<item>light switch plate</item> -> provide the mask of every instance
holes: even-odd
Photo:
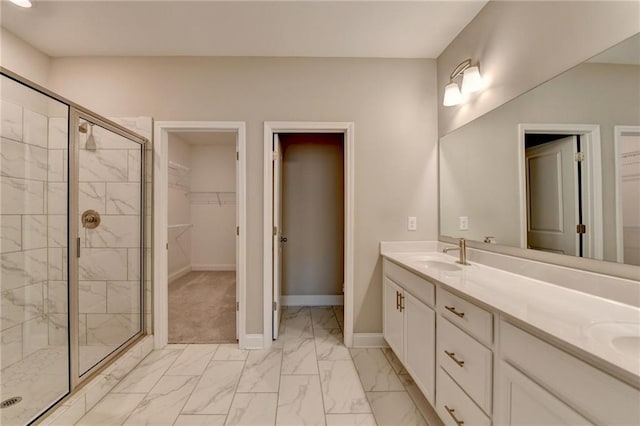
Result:
[[[469,226],[468,216],[460,216],[459,219],[459,230],[468,230]]]
[[[408,222],[407,229],[410,231],[416,231],[417,229],[417,218],[415,217],[408,217]]]

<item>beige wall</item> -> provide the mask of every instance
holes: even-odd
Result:
[[[0,27],[0,64],[1,66],[47,88],[51,63],[51,58],[35,48],[5,29]]]
[[[437,59],[438,83],[438,109],[439,135],[442,136],[525,92],[530,89],[640,31],[640,2],[634,1],[618,2],[614,1],[596,2],[490,1]],[[480,62],[480,68],[487,85],[486,89],[470,98],[469,102],[459,106],[447,107],[442,106],[443,90],[455,65],[468,58]]]
[[[355,121],[355,332],[381,332],[381,266],[378,253],[380,240],[434,240],[437,236],[437,164],[436,81],[434,60],[273,58],[149,58],[54,58],[50,82],[54,90],[104,115],[111,116],[149,115],[158,120],[238,120],[247,122],[247,265],[247,331],[254,334],[262,331],[262,273],[263,121],[270,120]],[[418,232],[406,231],[407,216],[418,216]]]
[[[222,204],[215,203],[217,196],[212,194],[207,196],[207,204],[192,203],[191,210],[191,218],[194,225],[192,245],[192,264],[198,269],[205,269],[210,268],[228,270],[234,270],[236,262],[236,204],[231,196],[227,197],[221,195]],[[232,144],[200,145],[191,145],[192,159],[192,191],[221,192],[236,192],[236,145]]]
[[[288,241],[282,246],[282,295],[342,295],[342,287],[344,275],[344,179],[343,134],[294,134],[292,135],[280,135],[283,156],[282,169],[282,235],[287,237]]]
[[[189,200],[191,173],[184,170],[169,168],[168,207],[168,225],[191,223],[191,208]],[[192,262],[192,255],[191,248],[193,232],[193,228],[169,228],[168,233],[168,241],[169,245],[168,256],[168,272],[169,280],[176,278],[186,271],[189,272]],[[181,138],[172,133],[168,133],[168,145],[169,161],[191,168],[191,150],[189,144]]]

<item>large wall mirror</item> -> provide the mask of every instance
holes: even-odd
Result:
[[[440,143],[440,232],[442,241],[462,237],[474,242],[473,247],[638,279],[640,262],[640,33],[628,39],[441,138]]]

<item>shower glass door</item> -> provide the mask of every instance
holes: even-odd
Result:
[[[77,367],[77,381],[91,372],[104,360],[142,331],[142,279],[140,266],[142,262],[142,211],[143,189],[142,170],[144,146],[94,117],[72,111],[72,122],[76,123],[77,167],[75,171],[75,179],[78,183],[76,218],[77,240],[74,249],[77,262],[77,299],[78,303],[77,332],[77,362],[72,361]]]
[[[28,424],[69,392],[68,268],[68,227],[67,223],[69,146],[67,125],[69,110],[68,106],[3,74],[0,81],[0,158],[0,251],[1,261],[0,286],[1,306],[0,311],[1,359],[0,388],[0,425]]]

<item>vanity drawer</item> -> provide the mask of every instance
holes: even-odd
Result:
[[[435,305],[435,286],[430,282],[386,259],[383,259],[383,274],[389,278],[404,289],[410,292],[415,297],[429,306],[434,307]]]
[[[501,356],[504,360],[559,399],[596,424],[640,425],[640,391],[550,344],[506,322],[500,321]]]
[[[440,317],[437,326],[437,348],[439,364],[466,392],[486,413],[491,413],[492,391],[492,352],[446,319]]]
[[[437,368],[437,382],[436,409],[440,417],[446,425],[455,426],[468,425],[487,426],[491,426],[491,421],[475,404],[442,368]]]
[[[439,312],[453,323],[467,331],[479,340],[488,345],[491,345],[493,341],[493,314],[441,288],[437,288],[437,307]]]

